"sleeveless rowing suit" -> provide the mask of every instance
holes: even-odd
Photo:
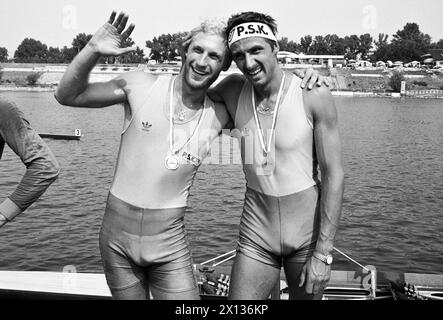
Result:
[[[161,297],[161,293],[182,293],[188,291],[197,292],[184,225],[184,217],[189,191],[198,168],[208,151],[211,143],[218,135],[227,120],[226,110],[222,108],[216,109],[215,104],[209,98],[205,98],[205,108],[187,122],[174,124],[174,148],[180,149],[178,153],[180,164],[176,170],[166,169],[165,160],[169,151],[170,126],[169,113],[170,93],[173,76],[159,76],[147,93],[142,86],[132,88],[127,97],[132,109],[132,117],[125,121],[113,182],[110,190],[100,235],[100,246],[104,268],[108,283],[113,293],[133,287],[145,281],[144,276],[148,273],[150,287]],[[186,144],[187,140],[198,125],[198,129],[191,140]]]
[[[290,84],[286,94],[282,99],[278,110],[270,156],[272,167],[268,168],[264,167],[265,159],[254,114],[252,100],[252,86],[247,80],[244,84],[238,102],[235,118],[235,126],[240,132],[243,167],[247,186],[240,228],[238,251],[242,254],[267,264],[280,268],[282,259],[303,263],[314,249],[319,227],[319,215],[318,206],[319,194],[317,184],[317,163],[315,155],[313,135],[313,126],[306,114],[303,102],[303,94],[300,84],[301,79],[292,75],[285,77]],[[265,116],[272,119],[272,115],[264,116],[257,113],[259,123],[265,123]],[[270,136],[270,130],[263,130],[265,139]]]

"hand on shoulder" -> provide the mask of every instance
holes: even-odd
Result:
[[[325,86],[321,86],[319,87],[315,87],[311,89],[303,89],[303,99],[306,106],[312,115],[313,119],[328,119],[332,120],[337,118],[336,108],[335,103],[333,97],[329,88]]]
[[[303,91],[304,96],[311,102],[316,103],[320,103],[329,101],[333,99],[331,92],[329,88],[329,87],[323,85],[321,86],[316,86],[311,89],[304,88]]]
[[[302,89],[307,88],[311,90],[316,87],[326,86],[327,87],[331,87],[332,84],[330,78],[322,75],[316,70],[312,68],[308,68],[307,70],[303,71],[296,69],[293,73],[297,76],[302,79],[300,86]]]

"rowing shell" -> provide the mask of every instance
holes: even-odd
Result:
[[[40,271],[0,271],[0,298],[35,299],[112,299],[104,274],[98,273],[71,273]],[[331,278],[324,293],[324,300],[359,300],[388,299],[394,298],[391,292],[390,281],[413,283],[418,295],[427,299],[438,300],[443,300],[443,275],[432,274],[398,273],[377,273],[378,279],[376,297],[372,296],[371,291],[370,276],[361,272],[332,270]],[[286,283],[282,272],[282,279],[280,283],[280,299],[288,299]],[[230,267],[220,267],[213,268],[215,273],[221,273],[230,274]],[[201,293],[202,299],[225,299],[228,297],[218,297]],[[195,268],[200,275],[202,269],[202,265],[195,265]]]

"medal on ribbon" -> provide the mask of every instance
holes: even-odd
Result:
[[[168,170],[177,170],[179,166],[180,160],[179,162],[179,158],[175,155],[168,155],[165,160],[165,165]]]
[[[252,87],[252,104],[256,125],[258,129],[258,133],[260,142],[263,152],[263,159],[261,163],[261,174],[266,175],[270,175],[274,172],[275,164],[271,156],[272,144],[272,140],[275,133],[275,128],[277,115],[280,101],[284,85],[285,79],[285,73],[283,73],[282,81],[281,82],[277,97],[276,104],[273,116],[273,119],[270,136],[267,144],[265,144],[264,137],[260,123],[257,114],[255,99],[255,94],[254,87]]]
[[[170,92],[170,96],[169,107],[170,111],[169,118],[170,122],[169,135],[169,152],[165,159],[165,167],[169,170],[176,170],[180,167],[180,162],[179,151],[188,145],[198,130],[203,118],[206,111],[206,104],[207,106],[206,96],[203,105],[203,111],[200,115],[198,122],[193,132],[184,145],[179,148],[174,148],[174,123],[173,119],[174,113],[174,108],[173,104],[174,96],[174,87],[175,81],[178,77],[175,77],[172,82]],[[190,156],[188,160],[196,166],[200,165],[201,162],[199,158],[192,156]]]

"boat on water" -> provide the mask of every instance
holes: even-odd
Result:
[[[443,300],[443,275],[435,274],[401,273],[378,272],[374,266],[363,266],[359,271],[332,270],[330,280],[323,294],[323,300]],[[0,299],[87,300],[108,300],[112,298],[103,273],[82,273],[35,271],[0,271]],[[223,264],[235,257],[235,250],[199,264],[194,264],[194,271],[199,287],[202,300],[223,300],[228,299],[231,266]],[[285,276],[282,271],[280,282],[276,286],[269,298],[275,300],[285,300],[289,298],[288,289]]]
[[[45,138],[57,140],[80,140],[82,136],[81,129],[75,129],[74,132],[74,134],[64,134],[44,133],[39,133],[39,135],[41,138]]]
[[[383,299],[390,300],[443,300],[443,275],[408,273],[377,273],[378,282],[372,286],[371,274],[363,271],[354,271],[332,270],[331,274],[331,278],[323,294],[323,300],[379,300]],[[208,280],[199,281],[201,296],[202,300],[223,299],[227,299],[228,287],[225,283],[230,270],[223,268],[207,268],[198,265],[199,273],[204,275],[211,274]],[[283,273],[282,272],[280,283],[268,299],[281,300],[287,300],[289,296],[287,284]],[[206,283],[214,283],[213,279],[217,280],[215,287],[217,291],[211,292]]]
[[[410,273],[380,272],[372,265],[364,266],[359,263],[335,247],[334,250],[359,267],[358,271],[332,270],[330,280],[323,294],[322,300],[378,300],[382,299],[391,300],[443,300],[443,275]],[[234,250],[194,266],[200,289],[200,295],[202,299],[227,299],[229,290],[230,267],[222,265],[236,256]],[[282,270],[279,281],[268,299],[276,300],[288,300],[289,294],[285,274]]]

